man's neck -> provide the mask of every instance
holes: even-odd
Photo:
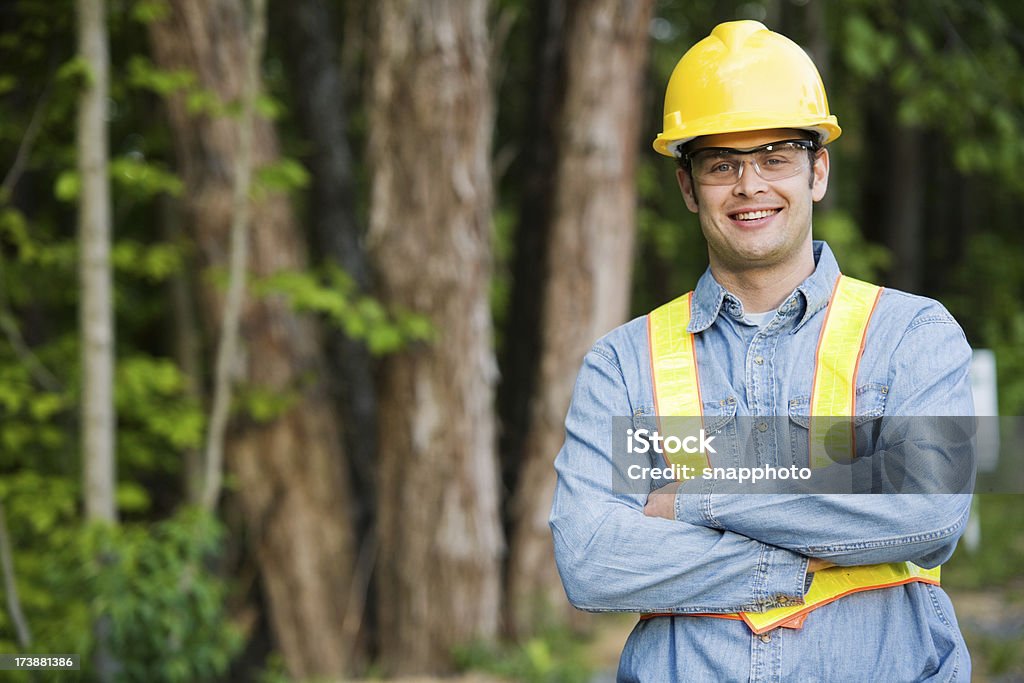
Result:
[[[813,251],[809,251],[806,255],[792,261],[772,267],[737,270],[726,268],[712,264],[712,273],[719,284],[739,299],[745,312],[758,313],[775,310],[795,288],[814,272],[815,266]]]

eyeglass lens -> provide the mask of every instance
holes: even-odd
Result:
[[[697,150],[690,155],[691,168],[695,178],[700,182],[712,185],[730,185],[736,183],[743,173],[744,157],[750,157],[759,176],[766,180],[779,180],[794,176],[806,167],[808,157],[807,151],[811,147],[804,141],[785,141],[767,144],[752,150],[742,151],[724,148],[708,148]]]

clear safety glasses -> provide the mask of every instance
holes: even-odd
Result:
[[[782,180],[796,175],[808,167],[810,158],[808,152],[815,152],[819,147],[814,141],[801,139],[774,142],[747,150],[717,147],[701,148],[688,153],[684,158],[695,180],[706,185],[732,185],[738,182],[742,176],[746,163],[744,157],[749,157],[757,174],[766,181]]]

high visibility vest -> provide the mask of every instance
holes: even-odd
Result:
[[[853,439],[857,367],[863,350],[868,324],[883,288],[840,275],[837,280],[828,305],[816,352],[810,407],[809,440],[811,468],[822,468],[834,463],[832,456],[841,447],[855,454]],[[679,416],[703,419],[694,335],[686,332],[691,318],[692,291],[658,308],[647,317],[656,413],[664,424],[664,418]],[[851,593],[900,585],[916,581],[939,585],[940,568],[924,569],[910,562],[898,562],[863,566],[833,567],[815,572],[812,583],[801,604],[773,608],[768,611],[693,615],[742,619],[754,633],[760,634],[780,626],[800,629],[808,613]],[[680,452],[665,457],[669,465],[690,465],[697,473],[710,464],[704,454]],[[844,417],[850,418],[839,427],[834,419],[815,421],[815,417]]]

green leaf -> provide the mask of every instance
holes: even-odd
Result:
[[[147,58],[136,54],[130,58],[127,65],[127,79],[129,86],[140,89],[149,90],[157,94],[164,96],[177,92],[195,88],[197,80],[194,72],[185,69],[169,70],[160,68],[155,65]]]
[[[255,110],[257,114],[271,121],[275,121],[281,118],[286,111],[286,107],[282,102],[268,94],[262,94],[255,99]]]
[[[292,190],[305,188],[311,179],[309,173],[303,165],[294,159],[284,158],[277,162],[260,168],[256,172],[255,183],[257,191],[272,191],[288,192]]]
[[[65,397],[59,394],[51,393],[44,393],[33,396],[30,405],[30,413],[33,418],[39,421],[44,421],[52,418],[67,407]]]
[[[145,488],[134,482],[119,482],[116,491],[116,503],[119,509],[125,512],[143,512],[149,509],[151,503],[149,495]]]
[[[58,82],[72,82],[81,80],[82,83],[91,83],[93,79],[91,71],[87,60],[79,54],[72,58],[60,66],[56,72],[55,77]]]
[[[80,179],[77,171],[71,170],[65,170],[59,174],[55,183],[54,190],[55,197],[61,201],[70,202],[77,200],[80,190]]]
[[[131,12],[131,18],[135,21],[145,24],[148,24],[160,21],[168,17],[172,11],[166,0],[138,0],[133,6]]]
[[[13,75],[9,74],[2,74],[0,77],[0,95],[2,95],[13,91],[17,88],[18,82],[17,78]]]
[[[163,193],[176,197],[181,195],[184,189],[184,183],[177,175],[168,171],[156,164],[152,164],[136,157],[127,156],[114,159],[110,162],[110,170],[112,179],[117,183],[118,188],[125,192],[133,195],[138,199],[148,199]]]

